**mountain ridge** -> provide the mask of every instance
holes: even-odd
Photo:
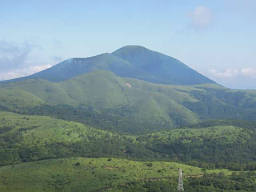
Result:
[[[105,53],[90,57],[84,58],[71,58],[57,64],[52,67],[29,76],[15,79],[8,81],[20,81],[26,79],[45,79],[54,82],[58,82],[67,80],[77,76],[97,70],[103,70],[110,71],[121,77],[134,78],[154,83],[167,84],[184,85],[207,84],[207,83],[216,84],[217,83],[213,81],[194,70],[175,58],[153,51],[141,46],[130,45],[122,47],[111,53]]]

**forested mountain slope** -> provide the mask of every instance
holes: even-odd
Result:
[[[220,86],[211,84],[188,86],[182,86],[159,84],[155,84],[140,80],[129,78],[122,78],[117,76],[111,72],[105,71],[95,71],[61,82],[51,82],[46,80],[36,79],[29,79],[22,81],[5,83],[0,85],[0,108],[4,110],[28,114],[47,115],[57,118],[82,122],[101,129],[116,131],[120,133],[139,134],[148,133],[161,130],[168,130],[177,127],[181,127],[197,123],[203,120],[214,119],[231,119],[256,121],[256,91],[236,90],[227,89]]]

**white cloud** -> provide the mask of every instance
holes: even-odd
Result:
[[[249,77],[256,78],[256,68],[245,68],[241,69],[242,76],[243,75]]]
[[[213,76],[221,78],[230,78],[238,75],[239,74],[239,70],[237,69],[226,69],[223,71],[218,71],[215,69],[211,69],[210,72]]]
[[[221,71],[214,69],[209,70],[208,76],[217,82],[225,86],[230,88],[241,89],[256,89],[256,68],[249,67],[246,67],[242,68],[236,68],[230,69],[232,68],[226,69]]]
[[[189,15],[192,21],[192,25],[196,28],[205,28],[209,26],[212,21],[213,17],[212,11],[208,8],[204,6],[199,6],[195,8]]]
[[[215,77],[225,79],[238,77],[255,78],[256,80],[256,68],[237,68],[231,69],[233,68],[229,68],[222,71],[218,71],[215,69],[213,69],[209,70],[210,74],[214,76]]]
[[[8,72],[11,70],[19,68],[22,68],[26,66],[26,62],[33,48],[33,45],[26,43],[19,45],[5,41],[0,41],[0,71],[3,72]]]
[[[48,56],[44,54],[41,47],[37,45],[35,45],[29,42],[25,42],[21,44],[19,44],[7,41],[1,41],[0,39],[0,80],[5,80],[26,76],[41,71],[50,67],[58,62],[63,59],[61,57],[53,56]]]
[[[18,69],[9,71],[8,72],[4,72],[0,71],[0,80],[4,80],[13,79],[15,78],[27,76],[35,73],[49,68],[53,66],[49,64],[48,65],[32,66],[25,68]]]

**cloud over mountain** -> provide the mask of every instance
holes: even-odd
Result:
[[[245,67],[241,68],[229,68],[222,70],[213,69],[209,70],[209,76],[216,80],[218,82],[230,88],[250,89],[255,89],[256,69],[256,68],[252,67]]]
[[[43,64],[43,62],[38,59],[38,55],[34,52],[40,48],[39,46],[29,42],[25,42],[21,44],[15,43],[8,41],[0,40],[0,80],[3,80],[15,78],[23,76],[29,75],[48,68],[52,66],[51,64]],[[52,58],[53,61],[56,62],[60,60],[57,56],[56,58]]]
[[[256,68],[248,67],[244,67],[246,68],[229,68],[222,71],[219,71],[215,69],[211,69],[210,72],[212,75],[220,78],[232,78],[240,76],[251,78],[256,78]]]
[[[0,41],[0,60],[1,72],[7,72],[14,69],[21,68],[27,65],[27,60],[29,55],[33,48],[33,45],[29,44],[30,43],[25,43],[21,45],[19,45],[5,41]]]

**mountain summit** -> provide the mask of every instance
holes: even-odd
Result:
[[[48,69],[24,78],[27,79],[35,78],[44,79],[55,82],[64,81],[83,74],[98,70],[110,71],[121,77],[125,77],[134,78],[154,83],[182,85],[188,85],[203,84],[216,83],[192,69],[180,61],[176,59],[166,55],[153,51],[141,46],[130,46],[132,45],[120,48],[112,53],[106,53],[92,57],[84,58],[74,58],[66,60]]]
[[[137,70],[141,72],[140,75],[142,76],[136,76],[135,78],[155,83],[173,84],[184,85],[203,84],[212,83],[216,83],[211,80],[192,69],[180,61],[174,58],[160,53],[155,51],[153,51],[141,46],[130,45],[119,49],[112,53],[112,54],[125,60],[132,64]],[[131,73],[128,77],[134,77]]]

